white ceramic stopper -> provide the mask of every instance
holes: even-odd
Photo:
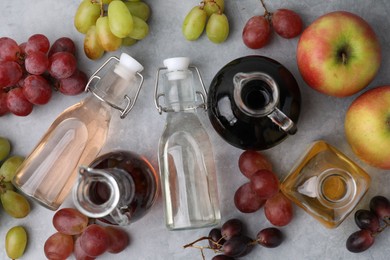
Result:
[[[183,79],[186,77],[186,73],[183,71],[187,71],[190,63],[190,59],[187,57],[176,57],[172,58],[169,58],[164,60],[163,62],[169,73],[167,75],[169,80],[178,80]]]
[[[139,62],[127,54],[126,53],[122,53],[120,57],[118,66],[116,66],[114,71],[120,76],[123,78],[128,79],[132,77],[134,77],[137,72],[141,72],[144,68]]]

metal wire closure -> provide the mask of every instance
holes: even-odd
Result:
[[[160,73],[160,71],[165,70],[167,70],[167,67],[159,67],[157,71],[155,83],[155,87],[154,100],[155,106],[159,113],[160,114],[162,114],[162,112],[174,112],[174,110],[170,108],[166,107],[162,107],[159,103],[160,96],[161,97],[166,95],[162,93],[158,93],[158,84]],[[195,91],[197,92],[195,93],[199,95],[201,99],[201,103],[197,104],[195,107],[191,107],[184,110],[187,110],[197,108],[202,108],[206,110],[208,109],[206,99],[207,95],[207,91],[206,89],[200,73],[197,67],[193,66],[190,66],[187,68],[195,70],[199,79],[200,83],[202,87],[203,93],[199,91]]]
[[[103,102],[107,103],[107,104],[113,108],[118,110],[121,112],[120,117],[122,119],[126,117],[133,107],[137,99],[144,80],[143,76],[138,72],[135,73],[140,77],[141,80],[134,97],[133,103],[129,96],[125,94],[123,98],[127,101],[124,108],[122,108],[106,100],[97,94],[90,86],[90,85],[94,79],[100,80],[101,78],[98,74],[108,63],[114,60],[117,62],[121,61],[117,57],[113,56],[114,57],[111,57],[98,68],[96,72],[92,75],[86,85],[85,91],[87,92],[89,91],[97,98]]]

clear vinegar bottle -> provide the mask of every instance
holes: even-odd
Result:
[[[158,70],[167,70],[164,76],[163,93],[157,95],[158,89],[159,71],[157,76],[155,96],[156,106],[160,113],[163,111],[167,113],[165,128],[159,142],[158,156],[162,187],[162,191],[165,209],[165,218],[168,229],[173,230],[196,228],[215,225],[221,220],[216,179],[216,172],[212,147],[209,137],[198,116],[197,109],[201,107],[205,108],[205,95],[195,90],[193,74],[189,67],[189,59],[184,57],[163,60],[166,67]],[[164,108],[159,103],[160,97],[164,97]],[[201,81],[199,71],[195,68]],[[201,97],[200,103],[197,96]]]
[[[139,72],[143,70],[142,65],[128,55],[123,53],[119,59],[114,57],[108,59],[90,79],[86,87],[91,94],[79,103],[68,108],[56,118],[35,148],[19,168],[13,182],[16,187],[25,194],[32,197],[45,207],[54,210],[58,209],[69,193],[75,181],[77,174],[77,166],[82,165],[88,165],[98,154],[106,141],[113,109],[121,110],[122,119],[128,114],[134,103],[144,79]],[[136,88],[137,80],[137,75],[141,77],[141,83]],[[134,101],[125,93],[134,93]],[[97,74],[104,71],[104,75],[102,77]],[[98,80],[97,84],[92,84],[92,80]]]

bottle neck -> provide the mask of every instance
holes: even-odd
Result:
[[[185,70],[181,71],[177,71],[167,72],[164,76],[164,91],[165,103],[168,111],[172,111],[176,112],[181,111],[195,111],[198,102],[195,90],[193,76],[192,72],[189,70]]]
[[[79,178],[73,193],[73,199],[76,207],[84,214],[92,218],[101,218],[107,216],[111,216],[118,225],[126,225],[130,223],[131,216],[126,212],[122,211],[122,208],[129,204],[133,198],[135,193],[135,185],[133,180],[130,175],[123,172],[119,169],[97,169],[81,167],[79,171]]]

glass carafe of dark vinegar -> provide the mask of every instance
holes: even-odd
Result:
[[[288,136],[294,134],[298,130],[296,125],[299,116],[301,100],[299,88],[295,79],[291,73],[282,65],[278,62],[269,58],[261,56],[246,56],[232,61],[226,65],[216,74],[211,83],[208,96],[208,112],[209,118],[214,128],[223,139],[229,143],[239,148],[243,149],[262,150],[270,148],[280,143]]]
[[[77,166],[82,165],[88,165],[98,154],[105,143],[113,111],[120,110],[122,119],[126,116],[134,104],[143,81],[143,77],[139,72],[143,70],[143,66],[127,54],[122,54],[120,58],[112,57],[105,62],[91,77],[86,88],[90,93],[85,99],[67,109],[57,117],[35,148],[19,168],[13,182],[15,186],[25,194],[33,198],[49,209],[56,210],[66,198],[74,184],[77,173]],[[141,78],[140,82],[137,76]]]
[[[154,203],[158,195],[158,176],[152,166],[147,159],[135,153],[127,151],[113,151],[100,156],[93,161],[88,167],[80,167],[79,172],[79,176],[73,191],[73,200],[77,209],[87,216],[98,219],[109,224],[127,225],[138,220],[146,214]]]

